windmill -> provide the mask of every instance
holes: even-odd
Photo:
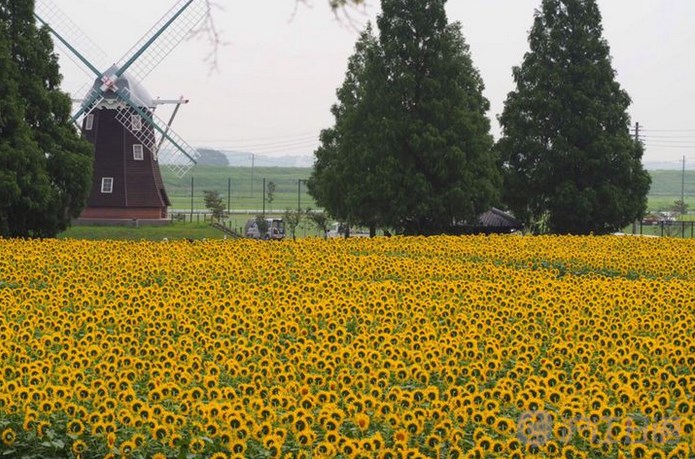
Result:
[[[207,11],[204,0],[179,0],[116,64],[106,65],[99,49],[80,30],[76,25],[49,0],[36,0],[35,15],[38,22],[49,29],[61,47],[94,80],[71,120],[81,128],[84,136],[94,145],[94,167],[91,192],[87,204],[79,218],[107,220],[138,219],[165,219],[170,202],[162,180],[159,163],[167,165],[180,178],[195,164],[200,154],[169,128],[180,105],[187,102],[182,98],[175,100],[153,99],[140,82],[203,20]],[[155,116],[155,108],[165,102],[177,105],[168,123]],[[89,49],[93,57],[77,50],[77,46]]]

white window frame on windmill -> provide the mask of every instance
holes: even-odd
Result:
[[[142,128],[142,119],[140,115],[138,114],[131,114],[131,127],[133,131],[140,131]]]
[[[93,128],[94,114],[88,114],[85,121],[85,130],[92,130]]]
[[[143,161],[144,159],[144,148],[142,144],[133,144],[133,159],[137,161]]]
[[[114,178],[112,177],[102,177],[101,186],[101,193],[108,194],[109,194],[113,192],[113,188]]]

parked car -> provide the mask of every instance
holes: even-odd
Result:
[[[335,222],[337,223],[332,224],[326,234],[327,238],[331,238],[344,237],[347,228],[345,224]],[[369,232],[361,228],[351,227],[349,235],[351,237],[369,237]]]
[[[267,218],[266,220],[268,230],[262,235],[258,227],[258,223],[256,219],[252,219],[248,220],[245,226],[245,235],[247,238],[268,240],[280,240],[284,238],[285,232],[284,223],[282,219],[272,218]]]

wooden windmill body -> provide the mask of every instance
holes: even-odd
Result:
[[[91,191],[87,204],[80,217],[84,219],[122,219],[155,220],[167,217],[167,209],[171,204],[165,189],[155,151],[150,150],[149,145],[156,145],[154,129],[151,124],[142,122],[137,114],[132,114],[134,130],[142,130],[142,136],[150,138],[150,142],[144,143],[118,120],[119,111],[126,107],[114,96],[107,95],[102,102],[83,118],[82,127],[83,134],[94,146],[94,158],[93,175]],[[138,100],[149,102],[148,106],[139,108],[150,113],[155,109],[151,97],[138,83],[122,77],[116,84],[129,86],[132,92],[136,93]]]
[[[206,15],[206,6],[204,0],[179,0],[141,40],[119,61],[103,71],[103,59],[89,58],[77,50],[73,44],[90,44],[91,49],[99,49],[49,0],[36,0],[36,19],[51,31],[60,46],[75,58],[95,81],[72,120],[81,127],[82,133],[94,146],[92,187],[86,206],[80,216],[81,220],[162,220],[167,218],[167,209],[171,204],[166,192],[160,169],[160,162],[166,165],[180,178],[196,163],[199,153],[170,129],[179,106],[187,101],[182,99],[171,101],[154,100],[140,83]],[[157,118],[154,107],[163,103],[175,103],[176,107],[168,124]]]

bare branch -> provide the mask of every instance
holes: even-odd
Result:
[[[195,37],[197,38],[204,37],[211,45],[209,54],[204,59],[210,66],[210,72],[219,70],[218,61],[219,50],[221,46],[225,46],[228,44],[222,41],[220,32],[217,27],[214,19],[215,15],[213,10],[218,10],[222,11],[225,9],[219,4],[212,0],[205,0],[206,8],[206,15],[200,26],[192,30],[190,34],[191,38]]]
[[[199,27],[191,31],[190,37],[203,37],[208,40],[211,46],[210,52],[203,60],[209,63],[211,72],[219,69],[218,64],[219,48],[228,44],[221,39],[221,33],[216,26],[214,10],[225,10],[216,0],[205,0],[205,4],[207,10],[205,18]],[[350,10],[355,11],[359,10],[364,15],[368,4],[367,0],[327,0],[335,16],[341,24],[346,24],[351,28],[357,30],[361,29],[361,24],[350,14]],[[298,6],[300,3],[306,6],[311,6],[311,0],[295,0],[295,9],[292,15],[292,19],[296,16]]]
[[[351,14],[352,12],[356,12],[364,18],[368,17],[367,12],[367,8],[370,3],[366,0],[328,0],[328,2],[338,23],[350,29],[357,31],[361,31],[363,27],[363,21],[361,21]],[[312,5],[311,0],[295,0],[295,9],[293,13],[292,18],[296,15],[298,6],[300,3],[309,7]]]

